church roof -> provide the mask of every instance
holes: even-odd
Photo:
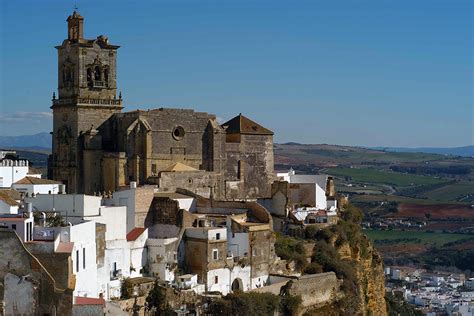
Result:
[[[253,121],[246,117],[240,114],[233,118],[222,125],[226,130],[227,133],[232,134],[237,133],[241,134],[264,135],[273,135],[274,133],[270,130]]]
[[[166,172],[174,172],[191,171],[199,171],[199,170],[192,167],[179,162],[177,162],[173,164],[161,171]]]

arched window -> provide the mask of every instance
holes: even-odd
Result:
[[[109,77],[109,72],[108,68],[105,68],[104,73],[104,80],[107,84]]]
[[[95,69],[94,76],[94,80],[99,81],[101,80],[101,70],[99,66],[96,66]]]
[[[92,70],[91,68],[87,68],[87,79],[88,85],[92,85]]]

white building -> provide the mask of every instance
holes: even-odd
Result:
[[[19,205],[18,201],[17,201],[10,196],[6,190],[0,190],[0,214],[18,214]]]
[[[16,190],[21,193],[24,193],[25,196],[30,196],[34,194],[52,194],[65,193],[65,189],[61,182],[31,176],[27,176],[13,183],[12,188]]]
[[[27,160],[0,159],[0,188],[10,188],[13,183],[25,177],[28,173],[29,168],[28,165],[29,164]]]
[[[88,288],[80,284],[76,296],[98,297],[101,293],[106,300],[120,296],[121,283],[124,278],[129,277],[141,276],[148,256],[146,248],[147,230],[142,229],[127,231],[127,206],[102,206],[102,197],[92,196],[81,194],[39,194],[33,197],[25,198],[25,202],[31,203],[33,210],[38,212],[53,211],[60,214],[67,222],[72,224],[72,229],[84,222],[89,223],[93,229],[87,233],[82,242],[88,243],[87,238],[92,238],[95,246],[97,240],[101,240],[102,246],[100,254],[94,251],[89,254],[84,250],[87,257],[94,256],[98,263],[90,278],[95,284],[94,289],[90,284]],[[80,259],[83,254],[79,253]],[[79,265],[79,272],[82,271]]]
[[[33,214],[30,212],[28,217],[25,217],[17,215],[16,216],[0,215],[0,227],[4,228],[8,228],[14,230],[21,240],[25,242],[33,240],[33,229],[34,223]]]
[[[179,241],[179,237],[173,237],[171,238],[148,238],[147,242],[149,271],[150,275],[167,282],[171,282],[175,281],[175,271],[174,266],[176,266],[178,262],[177,244]]]
[[[154,186],[146,186],[136,187],[136,183],[132,181],[130,188],[123,190],[114,192],[111,198],[105,199],[102,200],[103,205],[112,206],[127,206],[127,217],[126,230],[129,232],[136,227],[142,225],[136,225],[139,223],[144,223],[146,217],[148,213],[149,208],[154,196]]]
[[[332,181],[332,177],[325,175],[297,175],[292,168],[289,172],[281,173],[277,173],[278,180],[286,181],[297,186],[290,186],[290,199],[295,203],[301,202],[304,204],[308,204],[319,210],[336,210],[337,206],[337,201],[333,198],[328,198],[327,194],[330,189],[330,182]],[[301,188],[297,187],[301,184]]]

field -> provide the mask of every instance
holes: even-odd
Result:
[[[407,174],[364,168],[330,168],[325,171],[331,175],[338,176],[346,178],[346,181],[351,181],[369,183],[380,183],[403,187],[406,186],[431,185],[446,182],[446,180],[428,176]]]
[[[460,234],[438,233],[415,231],[382,230],[365,230],[364,232],[376,245],[384,243],[389,244],[420,244],[434,246],[442,246],[448,243],[472,240],[474,242],[474,235]]]
[[[466,205],[454,204],[435,204],[431,205],[409,204],[400,204],[398,208],[398,212],[391,217],[404,217],[424,219],[426,218],[426,214],[430,214],[430,220],[445,220],[449,219],[468,220],[474,220],[474,208]]]

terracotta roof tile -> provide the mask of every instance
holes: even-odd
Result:
[[[241,114],[221,125],[226,129],[227,134],[232,134],[237,133],[241,134],[264,135],[273,135],[274,133],[268,129],[253,121],[246,117]]]
[[[105,300],[102,298],[98,298],[80,297],[75,297],[75,305],[105,305]]]
[[[7,191],[10,191],[8,190],[1,190],[0,193],[0,200],[7,204],[7,205],[14,206],[19,206],[19,204],[15,201]]]
[[[127,241],[135,241],[145,230],[145,228],[134,228],[128,233],[126,237]]]
[[[71,253],[73,249],[74,245],[74,243],[72,242],[60,242],[56,250],[57,253]]]
[[[15,184],[31,184],[35,185],[48,184],[61,184],[61,182],[52,180],[28,176],[14,183]]]

